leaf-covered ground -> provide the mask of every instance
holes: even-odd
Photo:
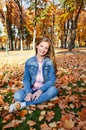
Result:
[[[52,130],[86,130],[86,51],[85,49],[81,51],[74,51],[71,53],[66,52],[62,51],[61,53],[57,51],[56,52],[56,60],[58,72],[57,70],[57,76],[56,85],[59,91],[59,93],[57,97],[51,101],[42,104],[29,106],[25,109],[12,113],[8,113],[9,107],[9,105],[13,102],[14,102],[13,96],[14,92],[23,87],[22,82],[23,75],[24,69],[24,64],[27,58],[33,55],[32,51],[14,52],[9,52],[9,55],[6,55],[5,52],[1,53],[0,51],[0,130]]]

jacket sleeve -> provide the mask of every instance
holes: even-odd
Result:
[[[43,91],[41,92],[47,91],[50,87],[54,86],[54,85],[56,78],[55,69],[53,65],[51,63],[50,69],[48,74],[48,78],[47,82],[43,83],[45,84],[39,89]]]
[[[31,92],[32,93],[31,85],[30,78],[30,73],[27,65],[27,61],[25,64],[25,68],[24,73],[23,82],[24,88],[26,92],[27,93]]]

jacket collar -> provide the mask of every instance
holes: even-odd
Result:
[[[35,54],[33,57],[36,62],[37,60],[37,56]],[[46,57],[45,56],[44,61],[48,61],[49,59],[50,58]]]

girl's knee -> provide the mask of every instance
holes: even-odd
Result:
[[[58,93],[58,89],[54,86],[53,85],[50,89],[50,92],[57,95]]]
[[[14,94],[14,99],[17,101],[24,101],[25,96],[25,92],[22,90],[18,91]]]
[[[14,95],[14,99],[17,101],[20,101],[21,99],[21,97],[19,93],[17,91]]]

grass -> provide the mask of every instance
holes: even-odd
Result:
[[[27,121],[30,120],[32,120],[36,122],[36,126],[35,124],[32,128],[34,129],[35,127],[35,130],[40,130],[40,125],[44,123],[45,122],[48,124],[54,121],[58,122],[59,121],[60,121],[62,115],[62,111],[60,107],[59,108],[58,104],[59,103],[55,104],[55,106],[51,108],[44,108],[44,112],[45,110],[47,115],[47,112],[53,111],[55,113],[54,117],[51,121],[47,121],[46,119],[46,115],[41,121],[39,121],[39,117],[42,110],[38,108],[35,109],[37,110],[32,110],[34,111],[30,114],[27,114],[26,117],[25,121],[18,126],[14,128],[9,128],[9,130],[30,130],[30,126],[28,124],[27,126]],[[70,83],[69,86],[70,87],[72,88],[72,94],[76,94],[80,97],[83,93],[85,96],[86,92],[86,90],[84,93],[75,91],[73,90],[77,88],[77,86],[80,87],[84,87],[82,88],[86,87],[86,83],[85,86],[82,86],[83,81],[81,80],[79,81],[77,81],[76,86],[72,86],[74,85]],[[68,104],[68,108],[66,108],[64,109],[66,113],[72,112],[76,113],[76,117],[77,116],[77,112],[81,111],[83,107],[81,104],[80,107],[76,108],[78,107],[70,108],[70,104],[73,102],[69,102]],[[10,92],[9,94],[5,95],[5,97],[4,101],[9,103],[9,105],[12,101],[13,97],[12,98],[12,93]],[[2,129],[5,124],[3,123],[2,122],[3,118],[1,116],[0,119],[0,130],[2,130]],[[66,92],[65,90],[64,92],[65,88],[63,91],[63,93],[60,93],[62,94],[58,96],[65,96],[63,95],[67,96],[68,94]],[[20,119],[22,118],[18,116],[14,114],[16,119]],[[10,122],[9,120],[6,124],[9,122]]]
[[[80,120],[78,114],[85,106],[80,102],[85,101],[86,101],[85,97],[86,93],[86,82],[81,81],[83,80],[78,80],[75,84],[75,86],[73,83],[69,83],[66,88],[59,88],[59,93],[58,98],[61,102],[62,100],[66,101],[66,97],[70,95],[77,95],[79,100],[78,107],[77,106],[76,102],[70,101],[72,102],[67,102],[67,108],[66,106],[63,110],[59,105],[61,103],[55,103],[51,108],[50,106],[49,108],[48,103],[45,103],[47,106],[42,109],[38,108],[38,106],[36,106],[34,110],[31,107],[32,112],[30,115],[29,110],[27,110],[28,112],[26,116],[25,115],[25,120],[18,126],[14,128],[9,128],[4,130],[40,130],[40,126],[45,122],[48,124],[55,121],[58,122],[58,127],[59,125],[59,121],[61,121],[62,116],[68,114],[73,113],[75,114],[75,118],[77,117],[79,119],[78,122]],[[1,67],[3,63],[3,59],[5,60],[5,64],[3,69],[4,69],[3,73],[3,77],[7,76],[8,74],[8,77],[2,88],[0,89],[4,89],[6,90],[9,84],[8,83],[8,79],[9,77],[9,83],[11,80],[14,84],[16,78],[16,81],[18,77],[21,77],[23,71],[21,70],[20,69],[20,65],[22,65],[23,66],[25,62],[28,57],[33,55],[33,53],[28,51],[26,53],[25,50],[23,55],[22,53],[18,52],[17,51],[15,56],[15,52],[9,52],[9,54],[7,57],[5,53],[2,57],[2,53],[0,53],[1,58],[0,60],[2,61],[1,63]],[[9,104],[11,104],[13,101],[13,91],[9,91],[9,93],[5,93],[1,95],[4,97],[4,101]],[[5,112],[5,110],[3,109],[1,110],[0,111],[0,115],[1,113],[0,120],[0,130],[2,130],[5,125],[12,121],[12,119],[9,120],[5,123],[3,123],[4,116],[3,118],[2,116]],[[55,114],[52,120],[49,121],[46,119],[48,111],[49,112],[51,112],[52,110]],[[63,64],[62,63],[63,60],[64,62],[64,57],[59,57],[60,55],[58,57],[58,62],[60,63],[60,60],[61,62],[61,64],[59,64],[58,63],[58,67],[60,67],[64,68],[65,65]],[[72,57],[74,62],[73,64],[80,61],[83,61],[82,63],[84,65],[85,61],[84,63],[85,60],[83,60],[84,58],[85,57],[78,57],[78,59],[80,58],[80,60],[76,61],[76,60],[74,61],[73,55]],[[17,114],[19,113],[13,113],[13,119],[16,119],[21,120],[21,117]],[[43,110],[47,112],[46,113],[41,121],[39,119],[40,115]],[[31,126],[26,123],[31,120],[32,120],[36,122],[36,125]],[[68,59],[67,60],[67,56],[70,57],[69,53],[66,57],[68,65],[69,65],[71,61],[69,60],[72,58]],[[14,60],[15,61],[15,63],[13,67],[12,66],[11,62],[13,62],[14,64]],[[16,68],[16,65],[17,61],[19,66]],[[74,105],[74,108],[71,107],[71,104]],[[9,65],[10,63],[10,67],[8,66],[7,65],[7,61]],[[63,72],[61,76],[64,75],[65,72]],[[15,70],[16,70],[17,76],[15,74]],[[81,88],[84,91],[80,91]],[[71,91],[71,94],[68,92]],[[73,120],[76,122],[76,119]],[[20,86],[16,86],[16,88],[18,87]],[[81,64],[81,62],[80,63],[77,64]],[[69,86],[69,89],[66,89],[68,88]],[[79,124],[79,122],[76,123]],[[10,76],[9,74],[10,71]],[[19,71],[19,76],[18,74]],[[16,77],[11,77],[14,76]],[[4,59],[3,57],[4,55]],[[17,59],[15,60],[13,59]],[[65,63],[66,64],[66,60]],[[8,67],[8,69],[6,68]],[[9,68],[11,67],[13,68]],[[10,70],[12,69],[12,71]],[[19,85],[18,83],[17,85]],[[1,105],[0,107],[1,109]],[[21,112],[20,110],[19,112]],[[75,57],[75,54],[74,55]],[[19,70],[18,68],[19,67]]]

